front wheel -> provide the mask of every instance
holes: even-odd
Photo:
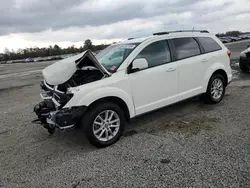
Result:
[[[113,144],[118,141],[122,134],[124,130],[125,124],[125,118],[123,110],[120,107],[113,103],[109,102],[102,102],[90,107],[90,109],[85,114],[82,122],[86,136],[91,144],[96,146],[99,147],[105,147],[110,145]]]
[[[220,102],[223,98],[225,93],[225,86],[226,88],[225,78],[220,74],[214,74],[210,79],[210,81],[209,81],[206,93],[202,95],[201,100],[202,98],[204,102],[209,103],[215,104]]]

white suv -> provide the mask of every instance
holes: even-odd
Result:
[[[212,103],[217,103],[221,101],[224,95],[226,86],[231,82],[232,78],[230,63],[230,52],[217,37],[208,33],[207,31],[177,31],[173,32],[168,32],[156,33],[152,36],[145,38],[130,39],[126,41],[116,44],[110,46],[100,52],[95,56],[89,50],[77,55],[57,62],[49,66],[43,70],[44,81],[41,82],[41,88],[45,91],[40,94],[43,100],[33,108],[39,118],[35,121],[40,123],[52,134],[57,127],[62,130],[79,126],[83,128],[89,141],[93,144],[99,147],[104,147],[114,143],[119,139],[123,132],[126,122],[132,118],[142,114],[177,102],[192,97],[200,95],[205,101]]]

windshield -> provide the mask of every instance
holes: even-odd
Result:
[[[110,46],[99,52],[96,56],[96,58],[98,61],[100,63],[110,72],[112,73],[116,71],[122,63],[135,48],[139,43],[132,43],[128,44],[118,44]]]

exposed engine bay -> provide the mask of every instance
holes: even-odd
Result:
[[[103,78],[104,76],[99,70],[92,66],[87,66],[77,69],[76,71],[70,79],[64,83],[57,85],[57,89],[60,91],[65,92],[67,91],[67,88],[71,87],[75,87],[89,83],[96,81],[97,81]],[[53,88],[54,86],[47,83],[45,83],[49,86]]]
[[[39,119],[34,120],[33,123],[41,124],[47,129],[50,134],[53,134],[56,128],[62,129],[61,130],[74,127],[81,116],[82,116],[86,109],[86,106],[67,108],[63,108],[68,101],[73,97],[72,93],[68,92],[68,88],[76,87],[82,85],[100,80],[106,78],[109,74],[102,65],[98,63],[91,51],[89,50],[77,55],[57,62],[47,67],[42,71],[44,79],[40,84],[42,91],[40,94],[42,101],[34,106],[34,111]]]

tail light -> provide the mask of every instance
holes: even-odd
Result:
[[[230,59],[231,53],[231,51],[229,50],[227,50],[227,54]]]

